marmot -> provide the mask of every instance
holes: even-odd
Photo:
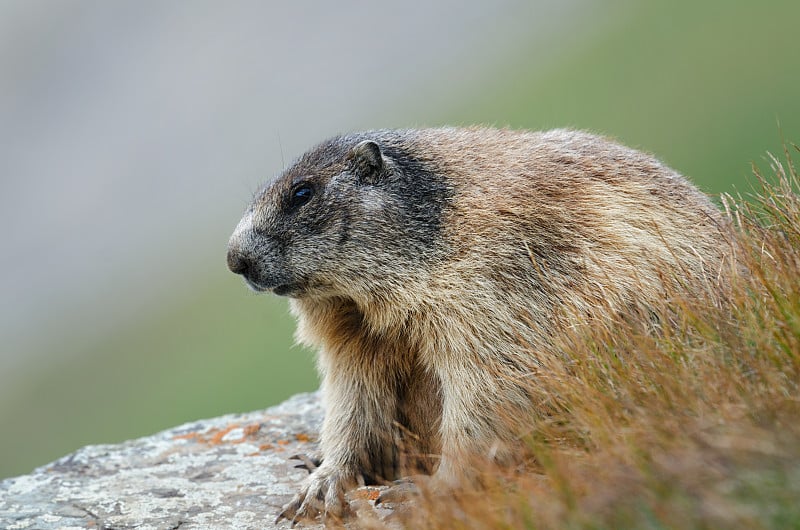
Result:
[[[593,318],[662,300],[671,276],[684,288],[707,288],[723,274],[726,242],[724,217],[705,196],[679,174],[648,155],[588,133],[569,130],[526,132],[481,127],[370,131],[336,137],[316,146],[257,193],[228,243],[228,268],[243,276],[252,289],[288,296],[298,323],[297,340],[318,349],[326,414],[321,433],[322,462],[281,515],[290,519],[342,514],[344,492],[359,483],[396,479],[400,464],[399,440],[414,444],[415,455],[438,455],[432,480],[455,481],[474,456],[490,455],[499,462],[514,457],[519,436],[509,418],[526,417],[533,406],[526,388],[538,359],[553,348],[557,320],[565,316]],[[432,462],[421,457],[413,464],[424,467]]]

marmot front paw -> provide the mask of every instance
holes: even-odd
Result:
[[[285,505],[276,519],[276,523],[283,519],[291,520],[293,524],[302,520],[312,520],[322,515],[324,521],[332,517],[339,521],[348,513],[349,509],[345,499],[345,492],[356,484],[355,474],[344,470],[323,464],[310,475],[302,489],[289,503]]]

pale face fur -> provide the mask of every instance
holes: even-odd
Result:
[[[435,479],[452,484],[468,475],[470,459],[478,456],[509,462],[520,454],[520,432],[537,411],[530,397],[531,376],[546,356],[558,353],[554,343],[559,327],[659,303],[669,288],[707,289],[718,283],[725,272],[726,227],[712,204],[686,180],[651,157],[586,133],[560,130],[543,133],[453,128],[362,133],[330,140],[311,151],[259,193],[229,242],[229,266],[254,288],[289,295],[298,323],[298,340],[317,348],[327,410],[321,440],[323,463],[282,514],[290,518],[342,513],[344,491],[358,482],[388,480],[402,473],[400,453],[437,456],[410,459],[409,467],[436,468]],[[293,197],[303,185],[311,189],[310,199],[302,191],[301,206],[292,206]]]

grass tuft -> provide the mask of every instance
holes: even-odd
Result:
[[[668,528],[800,528],[800,239],[800,180],[791,156],[798,148],[784,148],[783,161],[770,155],[770,178],[754,166],[757,191],[747,200],[726,195],[722,202],[736,233],[731,245],[737,259],[722,276],[731,279],[722,290],[709,288],[707,293],[665,293],[665,304],[655,321],[652,313],[628,315],[612,323],[589,323],[585,328],[564,332],[563,356],[548,359],[532,379],[531,394],[545,412],[533,421],[527,438],[532,457],[521,467],[504,471],[484,464],[480,488],[446,493],[428,491],[398,519],[407,528],[655,529]],[[365,516],[364,525],[374,527],[377,521]]]

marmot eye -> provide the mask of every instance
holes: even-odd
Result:
[[[313,195],[313,191],[312,187],[306,184],[301,184],[292,189],[290,196],[289,204],[291,208],[296,208],[303,205],[310,200]]]

